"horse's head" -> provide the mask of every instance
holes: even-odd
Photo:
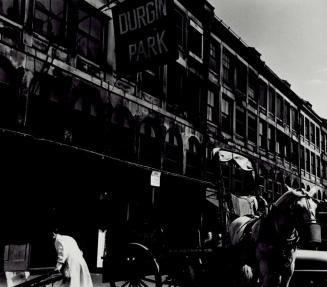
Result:
[[[318,202],[313,196],[316,192],[315,188],[311,189],[309,193],[303,189],[301,190],[296,190],[291,188],[287,186],[287,190],[285,194],[278,200],[277,199],[276,205],[280,204],[287,203],[290,214],[293,218],[297,229],[305,239],[306,241],[315,242],[321,242],[321,235],[320,226],[316,220],[316,213]]]

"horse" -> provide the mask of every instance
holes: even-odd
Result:
[[[252,284],[257,283],[262,287],[271,287],[273,286],[288,287],[294,271],[295,261],[295,253],[300,237],[303,239],[304,231],[306,226],[316,226],[318,231],[316,241],[321,240],[320,227],[316,221],[316,212],[318,201],[312,197],[316,191],[315,189],[309,192],[302,190],[294,190],[286,185],[286,191],[278,200],[273,203],[267,215],[256,218],[247,216],[241,216],[232,221],[228,229],[228,235],[230,247],[235,251],[241,268],[238,270],[246,280]],[[241,286],[240,281],[237,286]]]

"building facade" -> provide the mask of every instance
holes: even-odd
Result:
[[[0,0],[0,93],[1,157],[4,165],[3,180],[13,191],[3,195],[3,202],[8,202],[2,212],[2,218],[8,218],[2,228],[9,234],[5,241],[32,240],[40,245],[40,225],[35,224],[40,215],[48,213],[50,208],[56,208],[73,229],[84,245],[92,269],[96,268],[97,230],[111,218],[124,217],[133,218],[133,207],[137,211],[138,200],[142,201],[145,192],[155,192],[149,181],[152,170],[163,172],[159,189],[167,193],[162,207],[183,205],[185,198],[192,198],[189,210],[197,210],[197,189],[209,190],[217,185],[217,167],[212,155],[213,148],[220,147],[247,155],[254,164],[258,176],[256,182],[251,181],[251,175],[243,172],[233,165],[222,165],[225,190],[238,194],[260,194],[270,203],[282,195],[284,182],[292,187],[309,189],[318,185],[317,199],[326,200],[327,125],[325,120],[315,113],[310,104],[292,91],[290,83],[276,75],[265,63],[256,49],[247,45],[216,15],[213,7],[205,1],[174,0],[174,16],[178,54],[178,60],[121,77],[116,72],[114,29],[111,10],[119,1],[85,0]],[[113,196],[119,203],[127,193],[131,199],[124,212],[105,202]],[[16,221],[10,216],[13,205],[22,223],[17,229]],[[178,216],[171,213],[169,220],[174,221]],[[34,264],[39,265],[39,257],[35,256]]]

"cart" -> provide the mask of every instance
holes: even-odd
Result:
[[[106,250],[103,260],[103,281],[108,282],[111,287],[135,286],[176,287],[181,286],[193,287],[213,285],[213,280],[219,280],[217,270],[224,270],[224,260],[226,251],[223,241],[226,228],[226,219],[224,197],[224,188],[220,166],[220,162],[235,159],[235,154],[231,153],[221,153],[217,149],[214,154],[217,158],[217,180],[215,184],[174,174],[162,174],[162,185],[143,192],[123,193],[110,196],[110,205],[105,208],[112,213],[107,215],[112,219],[106,228]],[[245,170],[253,170],[251,163],[241,156],[237,156],[236,159]]]

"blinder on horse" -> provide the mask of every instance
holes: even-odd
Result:
[[[295,211],[296,212],[302,213],[303,222],[297,222],[299,231],[301,232],[301,236],[303,239],[303,241],[309,244],[317,244],[321,243],[321,226],[317,223],[316,219],[316,215],[315,213],[318,201],[309,194],[302,190],[303,195],[300,195],[302,205],[295,202],[293,203]],[[299,218],[299,216],[295,216],[295,218]]]

